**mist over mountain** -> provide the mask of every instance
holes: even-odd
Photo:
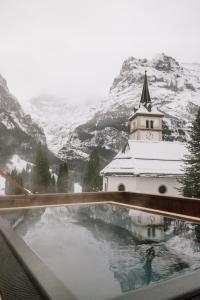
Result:
[[[159,54],[151,60],[143,59],[138,59],[131,57],[125,60],[118,75],[114,79],[107,96],[103,100],[79,104],[75,103],[70,99],[44,95],[32,99],[22,108],[18,100],[10,93],[5,79],[0,75],[0,129],[1,133],[0,140],[0,162],[5,165],[14,155],[18,155],[22,160],[33,162],[35,151],[38,141],[47,142],[48,146],[55,156],[69,161],[75,170],[80,170],[84,164],[93,148],[98,146],[103,166],[110,161],[123,145],[128,137],[128,119],[134,108],[138,106],[141,95],[145,69],[147,71],[150,93],[153,105],[164,113],[163,132],[163,140],[172,140],[186,141],[189,135],[188,130],[200,104],[200,64],[196,63],[183,64],[171,57],[164,54]]]
[[[42,96],[36,99],[32,99],[28,109],[35,121],[44,129],[47,139],[48,145],[52,151],[62,159],[67,159],[73,162],[83,162],[87,159],[90,152],[93,147],[99,146],[103,162],[106,163],[117,153],[124,143],[128,136],[128,119],[132,112],[135,106],[138,106],[141,95],[145,69],[147,71],[150,93],[153,105],[157,106],[160,111],[164,113],[163,132],[163,136],[164,140],[174,140],[185,141],[188,137],[188,129],[200,103],[200,64],[194,63],[183,64],[171,57],[164,54],[160,54],[155,56],[152,60],[142,59],[131,57],[125,60],[118,75],[114,78],[113,83],[107,96],[99,103],[95,103],[87,105],[69,103],[69,99],[59,99],[55,97],[46,96]]]

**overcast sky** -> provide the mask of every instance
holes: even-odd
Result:
[[[49,94],[69,97],[70,101],[82,101],[106,95],[115,76],[119,73],[122,62],[130,56],[141,58],[152,58],[156,53],[164,52],[182,62],[200,62],[200,0],[194,0],[0,0],[0,72],[7,80],[10,90],[19,100],[23,101],[41,94]]]

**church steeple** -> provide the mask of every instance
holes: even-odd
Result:
[[[144,81],[142,93],[138,109],[135,109],[133,114],[129,119],[129,124],[130,132],[129,139],[136,140],[142,140],[161,141],[162,139],[162,121],[163,113],[159,112],[156,108],[152,106],[150,95],[148,87],[147,75],[145,70],[145,72]]]
[[[151,111],[151,100],[149,91],[148,86],[147,73],[146,75],[147,71],[145,71],[144,80],[143,88],[140,102],[150,113]]]

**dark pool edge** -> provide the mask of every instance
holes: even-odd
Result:
[[[11,227],[7,221],[0,217],[0,232],[9,247],[14,255],[22,266],[27,275],[33,283],[40,293],[44,299],[51,300],[75,300],[77,299],[62,283],[49,269],[40,259],[29,247],[23,240],[23,239],[16,234]]]

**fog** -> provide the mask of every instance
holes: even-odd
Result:
[[[1,41],[0,54],[0,72],[6,79],[12,93],[22,102],[42,94],[48,94],[66,98],[68,102],[95,101],[107,94],[114,78],[119,73],[122,62],[130,56],[141,58],[152,58],[156,53],[164,52],[182,62],[200,62],[200,45],[199,36],[200,20],[199,16],[200,4],[199,0],[95,0],[0,0],[0,37]]]

